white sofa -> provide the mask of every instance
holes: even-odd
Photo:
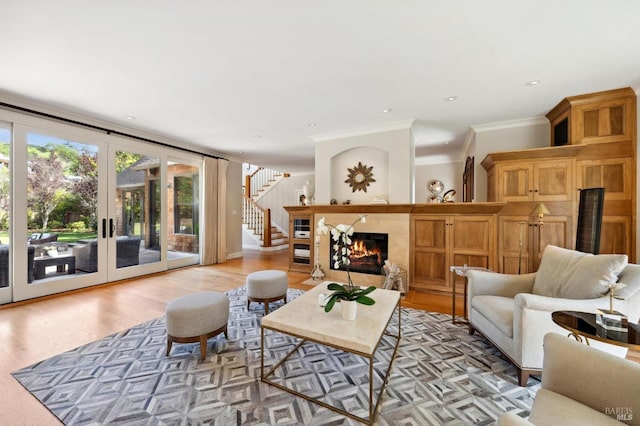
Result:
[[[539,425],[617,425],[621,424],[640,425],[640,364],[613,356],[555,333],[550,333],[544,336],[544,371],[542,375],[542,384],[536,395],[528,420],[522,418],[513,413],[504,413],[498,420],[498,426]]]
[[[563,310],[593,312],[598,308],[609,308],[608,284],[618,282],[626,284],[624,288],[615,291],[615,309],[626,314],[630,322],[637,323],[640,315],[640,265],[628,264],[626,255],[592,255],[549,245],[545,248],[538,271],[530,274],[514,275],[472,270],[467,273],[468,283],[469,333],[473,334],[477,330],[504,354],[518,369],[518,384],[526,386],[530,374],[541,374],[543,366],[543,336],[550,332],[568,335],[567,331],[554,323],[551,318],[551,312]],[[626,348],[599,342],[592,342],[593,346],[621,357],[626,356]]]

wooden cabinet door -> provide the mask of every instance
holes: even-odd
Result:
[[[533,168],[531,163],[520,163],[518,164],[501,165],[497,166],[497,183],[498,187],[497,196],[497,201],[511,202],[526,201],[531,201],[533,194]]]
[[[617,158],[591,160],[583,160],[577,162],[577,185],[578,189],[589,188],[596,188],[601,187],[605,188],[605,200],[628,200],[632,198],[632,187],[634,186],[632,181],[633,167],[632,159],[629,157]]]
[[[530,272],[530,244],[531,238],[530,225],[530,217],[526,216],[499,216],[498,219],[498,270],[503,273],[510,274],[526,273]]]
[[[539,225],[536,217],[513,215],[515,216],[498,216],[498,228],[499,242],[498,253],[499,271],[503,273],[512,274],[535,272],[539,266],[541,257],[545,247],[550,244],[561,247],[573,249],[575,245],[572,239],[572,216],[544,216],[543,225]]]
[[[447,235],[448,221],[447,216],[434,215],[424,216],[417,216],[412,219],[411,226],[411,233],[414,240],[414,244],[413,257],[411,266],[413,271],[411,287],[446,290],[448,287],[448,280],[449,268],[447,252]]]
[[[530,232],[531,248],[533,255],[529,263],[531,272],[538,270],[543,251],[549,244],[560,247],[571,249],[575,249],[575,241],[572,240],[572,216],[549,216],[545,215],[542,226],[538,225],[537,218],[531,220],[530,225]]]
[[[488,268],[495,268],[491,263],[492,258],[491,254],[493,246],[493,229],[494,225],[492,216],[479,216],[451,216],[449,222],[449,238],[450,260],[450,264],[460,266],[466,264],[470,266]]]
[[[533,200],[540,201],[567,201],[571,200],[573,195],[572,160],[557,160],[553,161],[544,161],[534,163],[534,175]]]
[[[610,101],[600,102],[576,106],[572,115],[575,117],[574,125],[571,128],[573,143],[587,144],[594,143],[623,141],[632,139],[632,130],[634,127],[631,122],[637,119],[634,106],[635,100],[632,96],[625,99],[619,99]]]
[[[604,216],[602,222],[600,245],[599,253],[604,254],[631,254],[631,245],[630,236],[632,236],[631,229],[631,216]]]

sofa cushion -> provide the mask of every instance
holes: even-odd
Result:
[[[608,416],[603,413],[593,409],[586,405],[555,392],[542,388],[537,391],[532,409],[529,417],[529,421],[534,424],[547,425],[586,425],[590,424],[605,425],[620,425],[616,418]]]
[[[513,298],[499,296],[483,295],[473,297],[472,302],[472,308],[474,309],[483,316],[505,335],[511,338],[513,337],[513,322],[514,300]]]
[[[534,294],[550,297],[573,299],[588,299],[597,298],[607,293],[609,289],[607,285],[617,281],[618,275],[628,263],[627,255],[617,255],[611,254],[595,255],[548,245],[543,252],[541,263],[536,275],[532,292]]]

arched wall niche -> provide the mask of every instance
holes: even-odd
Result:
[[[348,200],[353,204],[364,204],[371,203],[375,197],[377,197],[388,200],[389,196],[389,181],[388,177],[389,163],[389,153],[381,149],[369,147],[356,147],[341,152],[332,157],[330,161],[331,178],[330,189],[331,197],[341,204]],[[367,190],[355,190],[345,181],[350,177],[349,169],[355,169],[359,164],[368,168],[371,167],[371,178],[376,181],[370,182],[368,186],[361,185]]]
[[[318,137],[313,139],[316,143],[315,156],[315,196],[316,204],[329,204],[333,198],[339,203],[350,200],[352,204],[370,204],[378,194],[393,204],[413,203],[413,195],[414,147],[410,129],[411,122],[407,122],[389,129],[375,132],[353,132],[346,135]],[[348,168],[352,168],[359,163],[373,167],[372,172],[376,181],[367,188],[367,192],[361,191],[352,192],[351,187],[346,183]]]

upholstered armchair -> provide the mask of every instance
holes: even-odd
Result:
[[[553,246],[546,246],[538,272],[528,274],[514,275],[472,270],[467,273],[468,282],[469,330],[470,334],[478,331],[503,353],[518,368],[518,381],[521,386],[526,386],[530,374],[541,374],[543,366],[543,336],[550,332],[568,335],[567,331],[554,323],[551,317],[551,312],[563,310],[586,312],[594,312],[599,308],[609,309],[609,284],[617,282],[627,284],[623,289],[616,290],[615,309],[626,314],[630,322],[637,323],[640,315],[640,265],[627,264],[627,255],[593,255]],[[591,342],[592,346],[622,357],[626,356],[626,349],[601,342]]]
[[[621,424],[640,425],[640,364],[613,356],[555,333],[550,333],[544,336],[544,370],[542,376],[542,384],[535,397],[528,421],[513,413],[505,413],[499,417],[498,426],[539,425],[612,425]]]
[[[9,256],[10,246],[6,245],[0,244],[0,287],[7,287],[9,284]],[[29,284],[34,280],[34,267],[35,247],[31,246],[27,246],[27,257],[28,273],[27,278]]]

